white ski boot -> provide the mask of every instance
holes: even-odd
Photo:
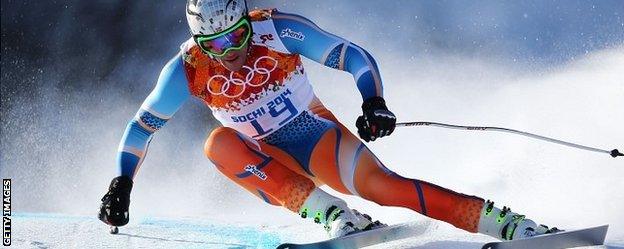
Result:
[[[360,213],[356,210],[350,209],[344,201],[325,192],[317,187],[307,198],[300,209],[299,213],[302,218],[313,218],[315,223],[324,224],[325,229],[331,239],[362,231],[387,226],[378,221],[373,222],[370,216]]]
[[[378,221],[373,222],[370,216],[361,213],[354,209],[341,210],[335,206],[332,207],[336,208],[331,212],[325,225],[325,228],[330,238],[335,238],[340,237],[359,232],[387,226],[387,225],[382,223]]]
[[[531,237],[544,234],[557,232],[561,231],[554,227],[550,229],[544,225],[538,225],[532,220],[525,218],[525,216],[513,212],[508,208],[504,206],[502,210],[494,206],[494,202],[487,200],[484,205],[481,214],[478,231],[480,233],[492,236],[502,240],[513,240],[523,238]]]

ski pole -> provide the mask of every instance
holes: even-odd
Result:
[[[396,124],[397,127],[422,126],[430,126],[453,129],[475,131],[495,131],[516,134],[537,139],[559,144],[580,149],[596,152],[609,154],[614,158],[618,156],[624,156],[624,154],[620,153],[617,149],[610,150],[612,151],[592,147],[586,146],[564,141],[543,136],[522,131],[507,128],[497,127],[471,126],[467,126],[447,124],[443,123],[431,122],[418,121],[416,122],[405,122]]]

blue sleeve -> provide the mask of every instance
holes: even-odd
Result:
[[[171,118],[190,96],[181,55],[177,55],[165,65],[160,74],[156,86],[143,103],[141,107],[127,126],[119,146],[117,159],[119,172],[119,175],[134,177],[136,170],[142,162],[153,134],[163,126]]]
[[[283,44],[290,52],[299,54],[324,65],[336,69],[346,71],[352,74],[359,90],[364,100],[375,96],[379,96],[383,97],[383,87],[381,77],[376,63],[373,57],[364,49],[342,38],[327,32],[323,30],[309,20],[298,15],[279,12],[275,12],[272,16],[276,30]]]

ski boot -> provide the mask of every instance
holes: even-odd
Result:
[[[559,232],[560,230],[554,227],[550,228],[544,225],[538,225],[532,220],[525,218],[525,216],[513,212],[508,208],[504,206],[502,210],[494,206],[494,202],[487,200],[482,209],[479,223],[478,232],[495,237],[501,240],[513,240],[531,237],[544,234]]]
[[[333,205],[328,211],[329,215],[325,224],[325,228],[330,238],[335,238],[344,236],[355,233],[374,229],[387,226],[379,221],[373,221],[369,215],[361,213],[354,209],[350,209],[343,210]]]
[[[331,195],[318,188],[316,188],[307,198],[301,207],[299,213],[302,218],[312,218],[314,222],[323,225],[330,238],[335,238],[362,231],[387,226],[378,221],[373,222],[370,216],[360,213],[356,210],[348,209],[346,202],[341,199]]]
[[[101,199],[102,203],[99,210],[98,218],[105,223],[112,226],[110,232],[114,234],[118,232],[117,226],[122,226],[127,224],[129,220],[129,214],[128,210],[130,202],[130,194],[133,184],[132,178],[125,176],[120,176],[113,179],[110,184],[108,192]]]

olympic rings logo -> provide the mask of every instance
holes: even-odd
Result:
[[[258,87],[263,85],[269,81],[270,75],[277,67],[278,63],[277,60],[268,56],[261,56],[254,62],[253,69],[248,66],[244,66],[241,68],[249,70],[244,79],[234,77],[234,72],[230,72],[229,78],[223,75],[215,75],[210,78],[207,83],[207,90],[213,95],[222,95],[226,97],[233,98],[241,96],[245,91],[247,86],[254,87]],[[228,92],[232,86],[243,86],[239,93],[234,94],[228,93]],[[273,68],[266,68],[258,67],[258,65],[263,60],[273,64]],[[260,82],[256,83],[253,82],[257,74],[263,78]],[[216,89],[221,89],[218,91],[212,91],[214,85]],[[218,87],[220,83],[222,85]]]

